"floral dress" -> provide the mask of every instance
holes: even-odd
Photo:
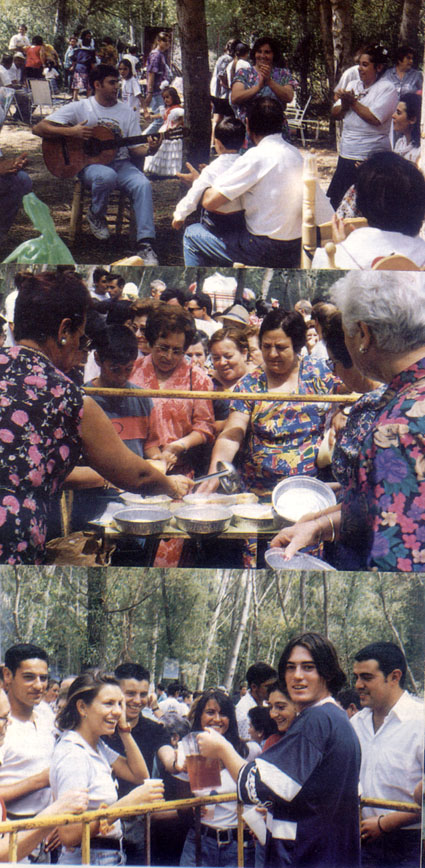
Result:
[[[47,530],[47,508],[49,500],[58,489],[77,462],[81,449],[80,426],[83,409],[83,398],[79,389],[42,354],[29,348],[16,346],[0,352],[0,563],[42,563]]]
[[[342,505],[340,539],[351,552],[351,563],[345,564],[345,569],[377,569],[383,571],[424,571],[425,557],[425,357],[396,376],[382,396],[381,408],[376,415],[374,423],[362,442],[354,474],[348,486]]]
[[[275,402],[258,400],[254,402],[235,399],[231,401],[231,411],[241,412],[249,416],[249,424],[243,450],[242,471],[243,482],[246,489],[259,495],[267,495],[283,477],[300,474],[316,475],[316,457],[324,429],[327,403]],[[313,393],[322,394],[332,393],[336,379],[323,361],[305,357],[300,360],[298,383],[299,394]],[[246,375],[234,389],[235,394],[240,391],[263,392],[268,390],[267,377],[264,369],[258,368],[251,374]]]
[[[237,82],[241,82],[246,90],[257,85],[259,80],[259,72],[253,67],[239,69],[233,80],[232,85]],[[282,137],[290,143],[290,133],[288,123],[284,113],[286,102],[278,100],[277,96],[267,84],[256,94],[255,99],[259,96],[264,97],[271,97],[282,104]],[[292,75],[288,69],[276,67],[272,70],[271,79],[280,85],[291,85],[294,89],[298,87],[298,82]],[[245,124],[248,110],[253,101],[251,99],[241,104],[232,104],[233,109],[237,117]]]

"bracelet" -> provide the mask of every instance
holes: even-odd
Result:
[[[335,541],[336,536],[334,523],[331,517],[327,514],[326,514],[321,517],[327,518],[331,526],[332,532],[331,539],[328,541],[332,543]],[[321,544],[323,540],[322,532],[322,528],[320,526],[318,541],[317,539],[318,544]]]
[[[381,823],[381,819],[384,818],[385,815],[379,815],[377,822],[378,828],[381,833],[385,835],[388,834],[390,833],[382,827]]]

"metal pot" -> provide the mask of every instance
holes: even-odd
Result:
[[[313,477],[298,475],[287,478],[278,483],[273,490],[272,497],[272,510],[282,526],[294,523],[305,514],[320,511],[336,504],[336,498],[334,492],[330,486]]]
[[[277,521],[275,516],[272,512],[270,504],[260,504],[246,504],[234,506],[232,509],[233,515],[232,520],[232,524],[243,529],[265,531],[274,530],[277,526]]]
[[[140,506],[138,507],[128,508],[122,509],[115,513],[113,518],[119,529],[126,534],[140,536],[147,536],[161,533],[167,524],[171,519],[171,513],[167,510],[163,508],[157,508],[150,506]]]
[[[175,512],[174,516],[177,526],[182,530],[190,534],[197,535],[197,534],[214,536],[221,533],[229,526],[232,515],[231,511],[223,507],[207,506],[203,507],[195,506],[185,506]]]

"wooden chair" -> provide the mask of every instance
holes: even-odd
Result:
[[[419,266],[406,256],[401,254],[394,253],[380,258],[372,265],[372,270],[420,271],[425,270]]]
[[[115,234],[120,235],[123,229],[125,219],[127,219],[128,231],[131,239],[136,241],[136,230],[134,214],[130,200],[124,191],[116,190],[110,196],[108,208],[108,217],[115,218]],[[81,232],[85,209],[90,203],[90,192],[79,179],[75,179],[73,197],[72,202],[70,224],[70,241],[72,245]]]
[[[314,253],[318,247],[324,247],[328,257],[328,263],[327,267],[331,269],[336,267],[334,261],[336,249],[332,237],[332,222],[328,221],[322,224],[316,224],[315,207],[316,185],[318,184],[317,159],[315,154],[307,154],[304,160],[303,188],[302,223],[302,240],[301,269],[311,269]],[[343,221],[346,226],[353,225],[358,229],[368,225],[367,220],[361,216],[356,218],[348,218]]]

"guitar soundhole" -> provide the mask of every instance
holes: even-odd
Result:
[[[84,141],[84,152],[90,157],[96,157],[101,153],[102,149],[102,142],[95,138],[91,138]]]

